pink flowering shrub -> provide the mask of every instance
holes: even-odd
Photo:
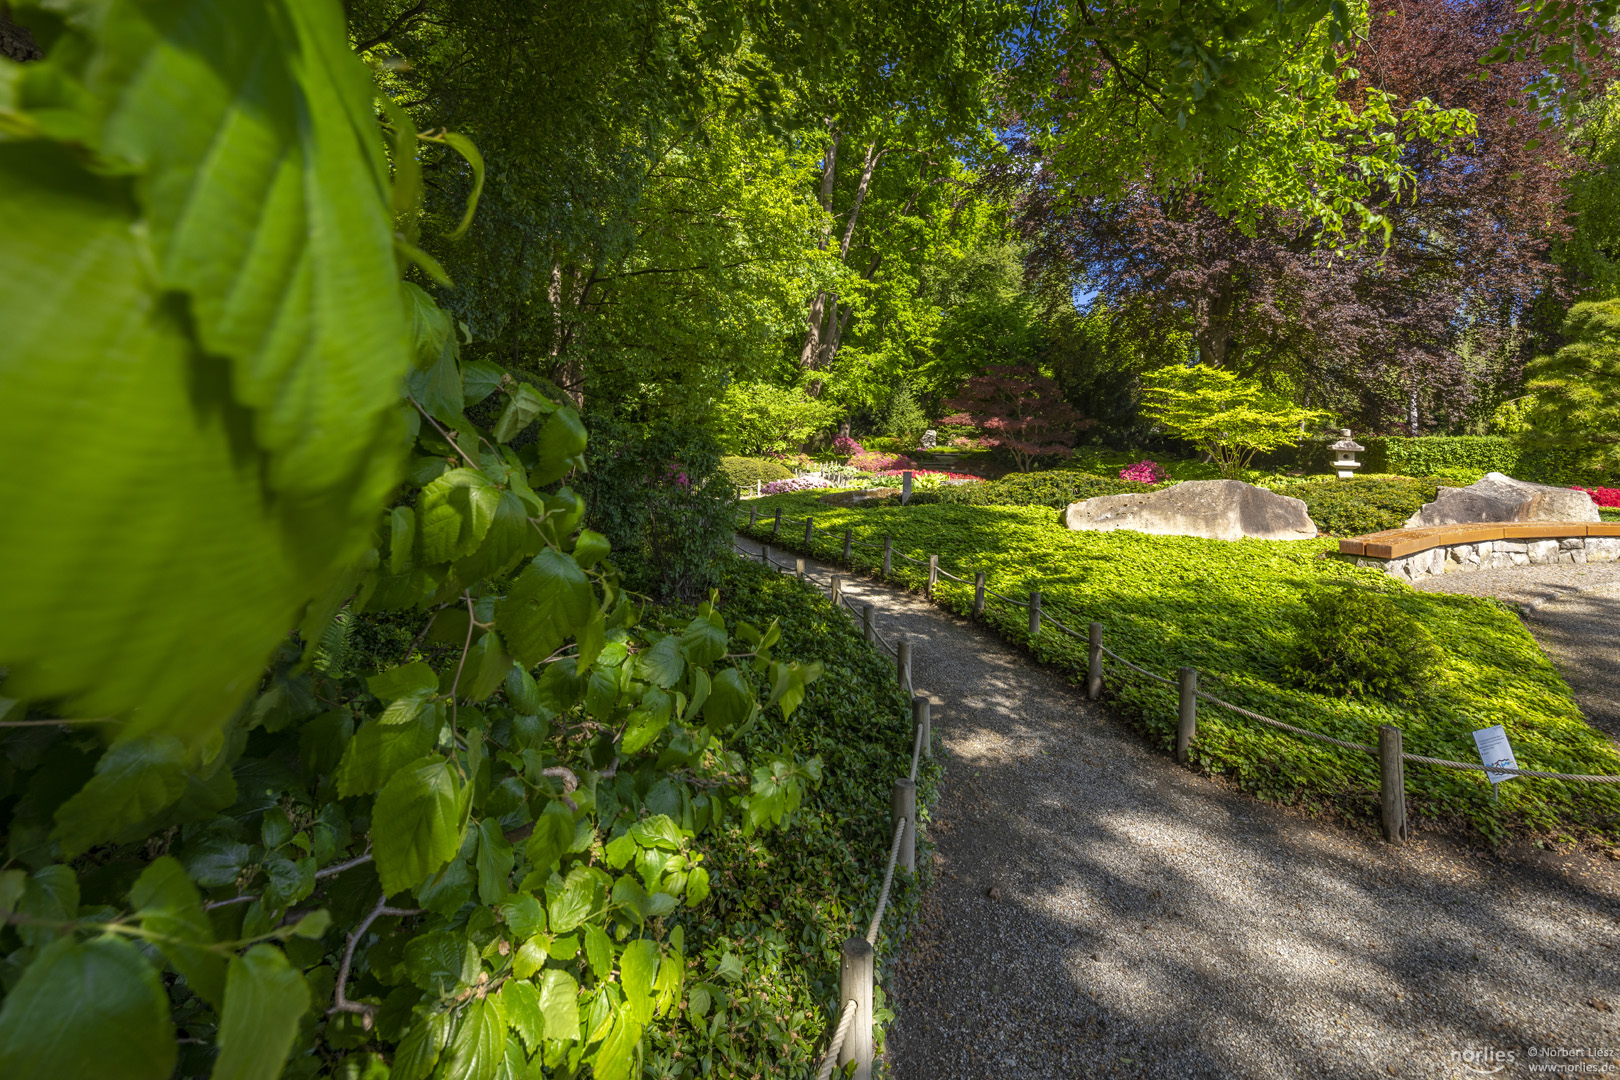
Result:
[[[863,453],[863,448],[861,444],[849,436],[840,435],[834,439],[832,446],[835,452],[842,455],[858,455]]]
[[[1169,474],[1156,462],[1149,460],[1145,460],[1129,466],[1119,472],[1119,478],[1123,480],[1148,484],[1158,484],[1169,478]]]
[[[883,472],[889,470],[914,468],[915,463],[904,455],[875,452],[863,452],[850,458],[847,465],[858,470],[869,472]]]
[[[876,473],[880,476],[898,476],[907,471],[912,472],[914,478],[932,477],[945,479],[966,480],[981,480],[979,476],[946,471],[915,469],[893,469]]]
[[[826,488],[834,486],[832,482],[820,476],[805,476],[773,481],[762,486],[760,490],[762,495],[770,495]]]
[[[1599,487],[1590,489],[1576,486],[1575,490],[1583,491],[1589,495],[1599,507],[1612,508],[1620,508],[1620,488]]]

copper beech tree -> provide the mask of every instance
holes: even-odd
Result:
[[[981,444],[1009,452],[1019,471],[1028,472],[1038,457],[1069,455],[1078,432],[1091,424],[1064,400],[1056,382],[1025,365],[993,365],[980,375],[970,379],[945,406],[959,411],[940,420],[942,424],[977,428],[982,434]]]

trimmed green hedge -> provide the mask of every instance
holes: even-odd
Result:
[[[911,501],[915,503],[936,503],[965,505],[997,505],[1063,507],[1073,502],[1100,496],[1153,490],[1150,485],[1108,478],[1070,470],[1051,470],[1036,472],[1011,474],[999,480],[943,486],[936,491],[914,494]]]
[[[1107,644],[1135,663],[1168,675],[1183,665],[1197,668],[1206,690],[1259,713],[1348,740],[1376,745],[1378,724],[1400,725],[1408,751],[1467,762],[1478,761],[1471,731],[1499,723],[1506,725],[1522,765],[1555,771],[1620,775],[1620,754],[1609,740],[1586,724],[1561,677],[1512,612],[1490,600],[1413,591],[1377,572],[1325,557],[1336,541],[1230,542],[1118,532],[1071,532],[1056,525],[1045,507],[934,505],[844,510],[797,493],[768,499],[796,519],[813,513],[819,526],[813,554],[834,561],[841,556],[843,528],[853,527],[860,538],[893,537],[896,555],[941,555],[944,568],[969,579],[982,568],[992,589],[1017,597],[1039,587],[1045,611],[1082,633],[1089,620],[1105,623]],[[1286,669],[1296,656],[1296,619],[1310,588],[1340,578],[1388,591],[1404,617],[1423,627],[1445,649],[1441,677],[1410,704],[1345,699],[1288,685]],[[1259,726],[1206,704],[1193,756],[1201,768],[1228,776],[1253,794],[1339,812],[1363,822],[1377,821],[1379,778],[1376,760]],[[1499,841],[1511,833],[1620,838],[1620,791],[1616,787],[1535,780],[1502,784],[1500,803],[1492,803],[1483,775],[1413,765],[1407,771],[1409,810],[1415,822],[1457,826]],[[1162,748],[1172,747],[1177,719],[1176,692],[1113,668],[1107,684],[1122,711]],[[1087,643],[1050,630],[1030,641],[1025,611],[992,601],[986,619],[1001,635],[1079,677],[1087,665]],[[939,604],[964,615],[971,611],[973,588],[942,580],[935,591]],[[895,578],[912,588],[924,585],[927,569],[895,558]],[[802,545],[802,528],[786,529],[773,543],[790,548]],[[872,571],[877,553],[857,547],[857,568]]]
[[[1334,536],[1354,536],[1402,527],[1409,518],[1425,504],[1434,500],[1441,482],[1435,478],[1422,479],[1372,476],[1341,480],[1336,478],[1285,486],[1281,493],[1304,500],[1309,514],[1321,532]]]
[[[738,488],[752,488],[757,481],[767,483],[774,480],[790,478],[793,474],[791,470],[780,463],[766,458],[728,456],[721,458],[720,465],[721,470]]]

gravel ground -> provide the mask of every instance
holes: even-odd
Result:
[[[1538,566],[1446,575],[1428,579],[1417,587],[1430,591],[1495,597],[1518,608],[1528,629],[1563,673],[1590,724],[1620,740],[1620,564],[1608,563],[1585,566]]]
[[[1532,1046],[1608,1054],[1597,1064],[1620,1076],[1620,854],[1524,852],[1500,858],[1461,850],[1445,838],[1421,835],[1400,848],[1384,845],[1373,832],[1315,823],[1176,766],[1107,711],[991,634],[896,589],[846,577],[852,596],[876,604],[881,633],[904,633],[914,644],[914,684],[930,697],[948,776],[928,825],[935,883],[884,987],[897,1016],[888,1033],[888,1067],[899,1080],[1022,1077],[1468,1077],[1496,1067],[1475,1057],[1479,1073],[1454,1054],[1513,1053],[1501,1076],[1528,1075]]]

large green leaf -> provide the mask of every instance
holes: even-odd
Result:
[[[438,1012],[416,1022],[402,1039],[395,1054],[390,1080],[427,1080],[449,1037],[451,1018],[450,1013]]]
[[[220,1007],[226,986],[226,959],[206,948],[214,942],[213,928],[203,909],[198,891],[179,862],[165,855],[154,862],[141,874],[131,891],[130,900],[144,929],[163,935],[166,940],[157,941],[158,949],[196,994],[216,1009]]]
[[[620,980],[625,996],[625,1007],[631,1018],[641,1025],[649,1024],[653,1011],[653,988],[659,964],[659,955],[657,943],[646,938],[629,942],[620,958]]]
[[[95,776],[76,794],[56,809],[57,826],[51,835],[61,843],[64,855],[75,856],[152,816],[179,799],[187,788],[187,757],[184,746],[173,736],[137,736],[111,747],[97,763]]]
[[[381,153],[367,72],[350,51],[336,0],[156,0],[143,4],[108,2],[96,40],[59,42],[51,59],[23,70],[27,100],[122,164],[91,173],[84,157],[36,139],[0,146],[0,218],[8,223],[0,258],[0,454],[10,461],[49,462],[49,483],[25,466],[0,474],[0,665],[9,667],[8,696],[52,700],[82,716],[134,713],[132,731],[199,732],[223,723],[252,687],[266,657],[305,605],[365,549],[379,507],[398,477],[403,447],[397,388],[409,360]]]
[[[746,720],[757,706],[754,692],[738,668],[728,668],[713,679],[712,688],[703,708],[703,717],[710,728],[722,733],[728,732]]]
[[[518,577],[509,593],[497,607],[496,616],[510,651],[525,668],[531,667],[547,657],[584,624],[594,609],[594,600],[588,579],[570,557],[549,547],[537,555]]]
[[[579,1037],[578,985],[573,976],[563,970],[551,969],[544,972],[540,984],[540,1008],[544,1018],[544,1035],[546,1039],[573,1040]]]
[[[505,1056],[506,1020],[501,1004],[501,997],[497,995],[474,1001],[462,1012],[461,1021],[445,1051],[438,1075],[445,1080],[493,1080],[496,1069]]]
[[[101,937],[84,943],[66,936],[44,948],[7,995],[0,1011],[0,1075],[10,1080],[64,1080],[71,1077],[94,1077],[98,1080],[167,1080],[174,1068],[177,1055],[168,999],[157,973],[134,946],[115,937]]]
[[[393,703],[381,718],[366,723],[345,746],[335,777],[339,794],[345,798],[377,791],[400,769],[419,758],[434,745],[442,719],[442,709],[425,701],[425,694],[401,699]]]
[[[562,882],[548,884],[546,889],[548,914],[552,931],[556,933],[567,933],[582,924],[599,904],[603,890],[597,875],[587,868],[576,866]]]
[[[390,778],[376,797],[372,818],[373,851],[378,876],[385,892],[391,894],[414,889],[449,862],[460,848],[460,781],[450,762],[431,754],[401,769]]]
[[[217,1039],[219,1054],[211,1074],[212,1080],[276,1080],[290,1052],[300,1017],[310,1008],[310,992],[304,978],[290,966],[284,953],[272,946],[260,943],[230,962],[223,1009]]]
[[[479,837],[477,861],[479,898],[484,905],[493,905],[510,891],[510,877],[515,861],[514,850],[503,834],[499,821],[487,817],[478,826]]]

